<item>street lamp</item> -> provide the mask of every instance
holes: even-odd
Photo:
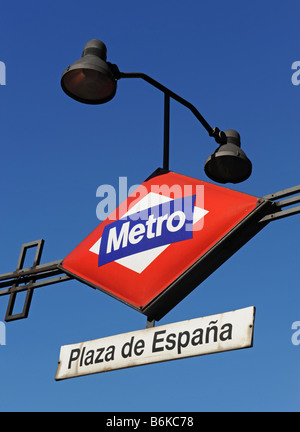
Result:
[[[111,65],[106,62],[106,47],[103,42],[96,40],[92,40],[86,44],[81,58],[68,67],[64,73],[61,81],[62,87],[67,95],[80,102],[92,104],[99,104],[107,102],[113,98],[116,92],[117,82],[111,70]]]
[[[209,135],[213,137],[219,146],[211,156],[206,160],[204,169],[207,176],[214,181],[221,183],[238,183],[244,181],[251,175],[252,169],[252,164],[240,147],[241,146],[239,133],[230,129],[224,132],[217,127],[212,128],[195,107],[190,103],[144,73],[132,73],[120,72],[117,66],[106,61],[106,55],[107,51],[104,43],[96,39],[92,39],[85,46],[81,58],[76,61],[63,72],[61,83],[62,88],[67,95],[80,102],[88,104],[101,104],[110,101],[115,95],[117,88],[117,81],[122,78],[141,78],[164,93],[164,147],[163,168],[169,171],[169,135],[170,113],[170,97],[190,109],[195,116],[207,131]]]
[[[225,183],[229,182],[234,183],[238,183],[244,181],[250,176],[252,168],[252,164],[240,147],[241,143],[239,133],[234,130],[230,129],[224,132],[226,136],[226,143],[221,145],[205,162],[205,172],[208,177],[213,180],[220,183]]]

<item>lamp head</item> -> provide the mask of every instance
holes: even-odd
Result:
[[[252,166],[251,162],[240,147],[241,143],[239,133],[234,130],[230,129],[224,132],[226,136],[226,143],[220,145],[220,147],[206,160],[204,169],[207,176],[212,180],[221,183],[239,183],[245,181],[251,174],[252,170]]]
[[[61,83],[62,88],[66,94],[77,101],[89,104],[101,104],[107,102],[113,98],[116,92],[117,85],[117,81],[114,77],[109,63],[106,62],[106,54],[107,52],[105,44],[99,40],[93,39],[88,42],[85,46],[81,58],[76,61],[63,72]]]

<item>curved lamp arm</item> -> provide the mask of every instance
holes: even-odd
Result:
[[[222,144],[226,143],[226,136],[224,132],[220,131],[218,127],[212,128],[196,108],[196,107],[189,102],[146,74],[138,72],[120,72],[117,66],[109,64],[110,67],[115,78],[118,80],[122,78],[138,78],[142,79],[164,93],[164,149],[163,168],[169,170],[169,147],[170,103],[170,97],[189,109],[194,115],[206,130],[210,136],[212,136],[218,144]]]

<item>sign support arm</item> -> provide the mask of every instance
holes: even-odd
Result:
[[[34,289],[72,279],[72,277],[65,274],[59,277],[63,272],[59,267],[61,260],[39,265],[45,240],[41,239],[29,243],[23,244],[21,250],[16,270],[12,272],[0,275],[0,296],[9,295],[9,300],[5,317],[5,321],[10,321],[27,318]],[[22,313],[13,313],[17,293],[22,291],[27,291],[24,303]],[[36,247],[36,250],[34,260],[32,267],[24,268],[23,267],[28,249]]]
[[[300,195],[289,198],[288,197],[295,194],[300,193],[300,185],[299,185],[268,195],[263,197],[263,199],[268,200],[274,202],[275,208],[273,213],[267,215],[260,220],[260,222],[269,222],[273,220],[277,220],[286,217],[300,213],[300,206],[292,207],[288,209],[283,210],[281,208],[300,203]],[[280,199],[279,202],[274,200]],[[286,198],[282,199],[281,198]]]

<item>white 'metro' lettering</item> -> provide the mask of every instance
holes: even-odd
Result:
[[[112,227],[109,232],[107,243],[106,253],[110,253],[113,249],[115,251],[120,249],[120,247],[124,248],[127,247],[128,243],[135,244],[139,243],[145,236],[149,239],[156,237],[161,236],[162,232],[163,222],[166,221],[166,229],[170,232],[176,232],[182,228],[186,220],[186,214],[182,211],[176,211],[170,215],[165,215],[155,218],[153,214],[150,215],[145,225],[141,223],[136,224],[129,230],[130,222],[124,222],[120,231],[119,235],[117,235],[116,227]],[[175,226],[173,222],[176,217],[178,217],[179,221],[177,220]]]

